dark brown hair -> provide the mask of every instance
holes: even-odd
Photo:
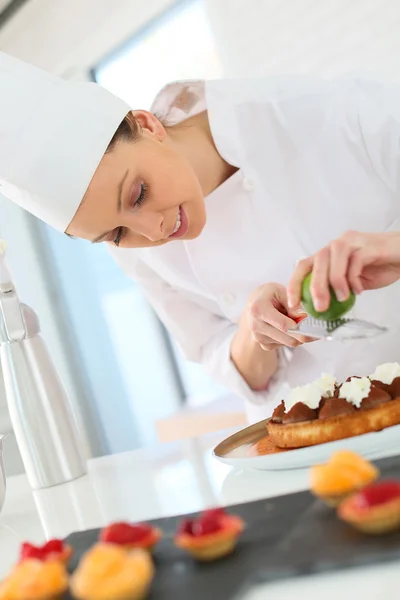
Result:
[[[111,152],[119,141],[136,142],[141,138],[141,128],[138,122],[131,112],[126,115],[126,116],[120,124],[113,136],[107,148],[106,153]]]

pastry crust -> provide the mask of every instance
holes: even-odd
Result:
[[[352,508],[351,497],[339,506],[338,513],[339,518],[356,528],[366,533],[375,534],[387,533],[400,528],[400,499],[395,499],[380,506],[376,506],[360,513],[355,512]]]
[[[175,538],[175,545],[180,548],[187,551],[195,558],[200,561],[212,561],[223,557],[233,552],[237,544],[239,538],[245,526],[244,522],[239,516],[226,514],[222,518],[222,527],[216,531],[196,536],[185,533],[178,533]]]
[[[68,575],[64,565],[58,560],[54,561],[50,560],[44,562],[37,559],[27,559],[15,566],[11,573],[0,585],[0,596],[1,600],[57,600],[62,598],[68,587]]]
[[[395,425],[400,424],[400,397],[396,399],[369,409],[358,410],[353,413],[330,418],[287,424],[268,422],[267,426],[268,432],[276,446],[280,448],[301,448],[330,442],[378,431]]]

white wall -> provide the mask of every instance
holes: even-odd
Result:
[[[293,72],[318,72],[328,75],[355,69],[380,70],[397,77],[400,46],[400,3],[396,0],[205,0],[227,76],[255,76],[270,73]],[[151,19],[173,4],[174,0],[119,0],[115,3],[108,0],[30,0],[7,25],[0,30],[0,48],[54,72],[68,76],[81,76],[113,48],[143,26]]]
[[[134,31],[141,27],[174,2],[169,0],[30,0],[0,32],[0,48],[50,71],[69,77],[84,72],[95,64],[117,44],[131,36]]]
[[[361,69],[384,72],[394,77],[400,77],[399,61],[400,51],[400,3],[395,0],[207,0],[209,15],[227,77],[241,77],[283,73],[318,73],[329,76],[348,71]]]

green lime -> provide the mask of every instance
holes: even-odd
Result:
[[[340,318],[348,312],[354,306],[356,297],[354,293],[351,291],[349,298],[342,302],[338,300],[332,287],[330,287],[331,295],[331,301],[328,309],[323,312],[319,312],[315,309],[310,290],[312,273],[309,273],[305,278],[302,284],[302,304],[305,311],[311,316],[318,319],[329,321]]]

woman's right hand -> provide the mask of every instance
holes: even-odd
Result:
[[[250,334],[263,350],[268,351],[276,349],[281,346],[285,346],[294,348],[304,343],[312,341],[312,339],[298,334],[288,333],[289,330],[295,328],[298,322],[307,316],[303,310],[294,310],[289,308],[287,295],[285,286],[275,283],[269,283],[261,286],[252,293],[249,299],[241,320],[245,321]],[[243,328],[244,323],[240,324]]]
[[[268,283],[257,288],[251,295],[241,316],[237,331],[231,343],[231,358],[237,369],[252,390],[261,391],[267,389],[270,380],[278,368],[278,355],[276,351],[279,347],[285,346],[293,348],[312,340],[298,334],[289,334],[288,330],[296,327],[296,323],[307,316],[303,311],[289,309],[285,286],[273,283]]]

